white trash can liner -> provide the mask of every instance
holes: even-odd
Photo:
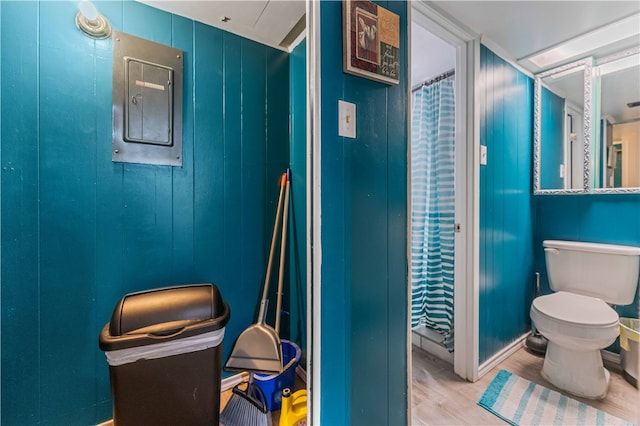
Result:
[[[157,359],[175,355],[199,351],[218,346],[222,343],[224,336],[224,328],[206,333],[181,339],[174,340],[156,344],[136,347],[105,352],[109,366],[117,366],[132,363],[141,360]]]

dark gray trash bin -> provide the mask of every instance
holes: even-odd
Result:
[[[196,284],[158,289],[125,295],[115,307],[110,322],[103,327],[99,340],[99,346],[105,352],[109,366],[113,404],[113,417],[115,426],[137,425],[217,425],[219,420],[222,346],[224,335],[224,328],[230,317],[230,309],[223,300],[216,286],[212,284]]]

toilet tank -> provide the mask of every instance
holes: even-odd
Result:
[[[547,240],[543,242],[550,288],[554,291],[565,291],[599,298],[611,304],[626,305],[633,303],[638,283],[640,263],[640,247],[569,241]]]

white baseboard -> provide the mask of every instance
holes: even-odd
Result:
[[[412,344],[433,356],[448,363],[453,364],[454,362],[454,355],[446,349],[442,343],[443,339],[444,339],[442,335],[423,326],[419,326],[411,331],[411,336]]]
[[[242,372],[226,378],[221,380],[221,392],[227,391],[243,381],[249,381],[249,372]],[[305,369],[300,364],[296,368],[296,373],[301,380],[306,384],[307,382],[307,375]],[[102,426],[101,424],[97,426]]]
[[[296,368],[296,373],[299,378],[306,384],[307,384],[307,375],[306,371],[303,366],[299,365]]]
[[[621,359],[620,355],[609,351],[603,350],[601,350],[601,355],[604,361],[608,362],[612,364],[621,365]]]
[[[530,334],[527,333],[495,355],[488,360],[479,367],[479,378],[481,377],[499,364],[525,345],[526,338]],[[606,350],[601,350],[601,354],[604,361],[617,365],[621,365],[620,355]]]
[[[479,366],[478,373],[478,379],[498,365],[503,361],[522,348],[525,344],[526,339],[529,333],[525,333],[519,338],[508,346],[496,354]]]
[[[221,392],[227,391],[243,381],[249,381],[249,372],[241,372],[229,377],[225,378],[221,380]]]

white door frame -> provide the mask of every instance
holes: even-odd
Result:
[[[453,46],[456,50],[455,84],[456,122],[455,223],[460,225],[460,231],[455,234],[454,303],[454,372],[459,376],[470,381],[478,380],[478,353],[479,259],[479,111],[475,106],[475,83],[479,70],[479,55],[480,47],[478,35],[431,4],[416,1],[411,3],[411,22],[415,22]],[[409,335],[408,342],[408,382],[411,389],[411,340]],[[410,220],[408,232],[410,245]],[[408,296],[410,305],[411,291]]]
[[[306,207],[307,228],[306,232],[307,250],[307,371],[311,383],[308,383],[307,422],[313,425],[320,425],[321,365],[320,347],[321,337],[321,274],[322,258],[321,235],[321,125],[320,96],[321,92],[320,75],[320,1],[306,0],[307,54],[306,58],[307,72],[307,115],[306,128],[307,132],[306,187],[307,194]]]

